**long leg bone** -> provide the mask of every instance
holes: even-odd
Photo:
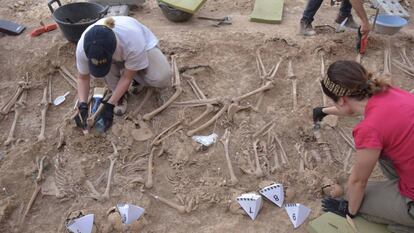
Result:
[[[166,101],[163,105],[156,109],[152,112],[148,113],[143,116],[143,119],[147,121],[151,120],[152,118],[164,110],[180,96],[183,90],[181,85],[181,81],[179,71],[177,67],[176,60],[175,56],[172,56],[172,63],[174,75],[173,82],[173,86],[175,89],[176,90],[172,97]]]
[[[40,133],[37,138],[38,140],[38,142],[44,141],[45,139],[46,118],[46,114],[49,106],[49,103],[47,99],[47,95],[49,87],[47,86],[44,88],[43,97],[39,105],[41,110],[41,129]]]
[[[75,82],[68,76],[67,75],[67,74],[60,69],[59,68],[59,72],[62,77],[66,80],[68,84],[74,88],[76,90],[77,88],[77,84],[75,80]]]
[[[25,90],[20,97],[19,101],[15,103],[15,115],[13,121],[8,137],[4,143],[6,146],[11,144],[15,139],[15,137],[14,136],[17,122],[23,110],[26,106],[27,91]]]
[[[293,111],[296,111],[297,109],[297,77],[294,75],[293,70],[292,64],[292,60],[289,60],[288,67],[288,80],[289,78],[292,82],[292,89],[293,107]]]
[[[324,51],[320,51],[321,65],[320,78],[317,80],[322,81],[325,76],[325,63],[324,59],[325,53]],[[323,86],[319,85],[321,91],[323,103],[323,106],[327,106],[328,102],[327,104],[327,98],[323,91],[322,87]]]
[[[19,98],[22,93],[26,90],[30,88],[30,84],[29,81],[20,81],[18,84],[15,94],[11,96],[11,98],[7,101],[6,102],[4,106],[2,106],[0,113],[4,115],[8,114],[13,107],[14,107],[16,102]],[[28,80],[28,74],[26,74],[26,79]]]
[[[195,93],[197,97],[197,98],[205,100],[207,98],[198,85],[195,80],[194,77],[186,74],[183,74],[184,77],[189,78],[188,82],[192,89]],[[211,104],[206,104],[206,110],[199,116],[188,124],[189,126],[193,126],[194,125],[206,116],[215,111],[217,109]]]
[[[259,178],[264,176],[264,174],[261,168],[258,154],[257,148],[259,140],[258,139],[254,141],[253,146],[255,159],[256,167],[254,174]]]
[[[155,199],[175,209],[181,214],[183,214],[187,212],[186,210],[186,206],[180,205],[174,202],[159,196],[153,194],[148,192],[150,196],[151,196]]]
[[[216,113],[210,120],[206,122],[202,125],[195,129],[191,130],[190,129],[187,133],[187,136],[192,136],[196,133],[208,127],[212,124],[221,116],[226,112],[230,104],[230,101],[226,101],[224,105],[221,110]]]
[[[151,150],[148,160],[147,180],[145,183],[145,187],[148,188],[152,188],[153,186],[153,160],[154,154],[157,149],[156,147],[153,147]],[[157,155],[159,156],[163,153],[163,149],[161,146],[159,154]]]
[[[182,124],[182,120],[180,119],[169,127],[167,128],[159,134],[154,138],[151,144],[153,147],[154,145],[156,146],[161,144],[161,142],[178,131],[182,129],[181,122]]]
[[[244,99],[261,92],[266,91],[274,87],[274,85],[272,81],[268,81],[266,84],[250,92],[245,94],[238,97],[233,98],[232,101],[235,102],[239,102]]]
[[[262,70],[262,72],[266,75],[262,77],[263,83],[264,85],[266,80],[267,79],[271,81],[273,79],[277,72],[283,60],[283,58],[280,58],[279,62],[274,67],[274,69],[270,70],[270,72],[266,74],[265,70]],[[259,111],[259,108],[263,100],[265,93],[265,91],[264,91],[260,93],[259,96],[258,100],[256,104],[252,109],[257,112]],[[261,61],[261,58],[258,60]],[[264,66],[261,67],[264,69]]]
[[[105,200],[109,199],[110,189],[112,179],[113,175],[113,170],[114,166],[119,154],[118,155],[118,150],[116,146],[112,141],[111,143],[114,151],[113,154],[109,157],[110,161],[110,166],[108,174],[108,179],[104,194],[102,196],[104,199]]]
[[[230,132],[227,128],[225,132],[225,133],[221,139],[220,140],[224,147],[227,164],[230,174],[230,181],[231,179],[230,185],[236,185],[238,182],[238,180],[234,173],[229,154],[229,146],[230,136]]]
[[[41,189],[41,187],[40,183],[42,179],[42,175],[43,171],[44,161],[46,157],[47,156],[43,156],[40,160],[37,161],[38,173],[37,177],[36,178],[36,186],[34,191],[31,197],[25,210],[24,214],[23,214],[19,224],[19,227],[22,227],[24,220],[29,212],[35,201]]]
[[[15,103],[18,99],[23,91],[23,89],[19,84],[14,95],[11,96],[11,97],[1,109],[1,113],[5,115],[6,114],[8,114],[11,109],[14,105]]]
[[[113,173],[114,166],[116,161],[118,157],[119,156],[117,147],[116,146],[112,141],[111,143],[114,151],[112,155],[109,156],[110,161],[110,165],[108,174],[107,183],[104,193],[102,195],[98,193],[92,183],[88,180],[86,182],[87,185],[91,192],[93,192],[87,197],[90,197],[99,201],[104,201],[109,199],[110,197],[110,189],[112,181]]]
[[[281,150],[281,154],[282,164],[286,164],[289,163],[287,156],[287,155],[283,146],[281,142],[281,141],[275,133],[274,136],[274,137],[279,146]]]

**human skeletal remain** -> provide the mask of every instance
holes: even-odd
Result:
[[[46,118],[46,113],[50,104],[48,100],[49,98],[47,97],[48,95],[49,86],[45,86],[43,93],[43,96],[41,101],[39,104],[41,111],[41,129],[40,133],[37,138],[38,140],[38,142],[44,141],[45,139]],[[50,83],[51,82],[50,77],[48,83]]]
[[[231,179],[230,185],[234,185],[238,183],[238,180],[234,173],[229,154],[229,148],[230,136],[230,132],[227,128],[224,134],[220,140],[224,147],[226,159],[227,164],[230,174],[230,181]]]
[[[110,195],[110,189],[112,181],[113,173],[114,166],[116,161],[118,157],[119,156],[117,147],[116,146],[113,142],[111,142],[114,152],[109,157],[110,161],[110,165],[108,175],[107,184],[104,192],[102,195],[97,192],[92,183],[88,180],[87,179],[86,183],[88,186],[88,187],[92,193],[90,196],[92,198],[99,201],[104,201],[109,199]]]
[[[292,82],[292,91],[293,107],[293,111],[296,111],[297,109],[297,78],[293,72],[292,61],[293,60],[289,60],[288,65],[288,70],[287,75],[289,80],[290,79]]]
[[[154,154],[157,149],[156,147],[152,147],[148,160],[147,178],[147,180],[145,183],[145,187],[148,188],[152,188],[153,186],[153,160]],[[158,157],[164,152],[164,150],[162,146],[159,150]]]
[[[5,146],[9,145],[16,140],[14,136],[15,136],[15,131],[17,122],[22,112],[26,107],[27,91],[25,88],[21,96],[20,97],[19,101],[15,103],[15,105],[14,109],[15,113],[12,125],[8,135],[8,137],[4,143]]]

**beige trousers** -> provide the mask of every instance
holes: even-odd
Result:
[[[365,218],[370,221],[389,225],[388,228],[391,232],[414,232],[414,201],[401,195],[398,188],[398,180],[399,178],[393,166],[392,162],[384,157],[380,157],[379,163],[384,175],[390,180],[378,182],[369,182],[366,189],[363,202],[358,212]]]
[[[143,71],[138,71],[136,76],[134,78],[140,85],[145,86],[150,86],[160,88],[168,87],[172,85],[171,84],[172,71],[168,62],[164,55],[158,47],[155,47],[147,51],[147,55],[149,60],[149,66]],[[105,81],[107,85],[110,90],[114,91],[125,67],[124,66],[124,62],[114,62],[111,67],[110,71],[105,77]]]

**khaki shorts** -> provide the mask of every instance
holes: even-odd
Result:
[[[172,72],[171,68],[165,56],[157,46],[147,51],[147,54],[149,62],[149,66],[143,71],[138,71],[136,76],[134,78],[140,85],[145,86],[150,86],[160,88],[168,87],[171,86],[171,82]],[[114,91],[125,67],[124,66],[124,62],[114,62],[111,67],[110,72],[105,77],[105,81],[107,85],[110,90]]]
[[[414,232],[414,221],[414,201],[401,195],[398,186],[398,182],[399,178],[394,169],[392,162],[384,157],[381,157],[379,161],[382,170],[385,176],[389,179],[388,181],[374,182],[369,182],[366,188],[363,202],[358,212],[365,218],[376,223],[390,224],[396,226],[401,225],[408,226],[410,230],[406,231],[392,231],[395,232]]]

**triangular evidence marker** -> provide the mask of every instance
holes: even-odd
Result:
[[[278,206],[281,207],[283,206],[284,198],[284,192],[283,185],[274,183],[259,190],[260,194],[264,196],[269,200]]]
[[[295,204],[287,204],[286,203],[285,208],[294,227],[295,228],[299,227],[306,219],[309,215],[311,210],[307,207],[301,204],[297,203]]]
[[[66,226],[66,228],[70,231],[68,232],[77,233],[91,233],[93,228],[94,214],[89,214],[76,219],[71,220]]]
[[[261,196],[254,193],[247,193],[245,194],[240,195],[242,196],[237,197],[237,200],[240,205],[250,217],[253,221],[256,218],[262,206],[262,198]]]
[[[138,206],[127,204],[121,203],[116,205],[117,209],[121,217],[122,222],[127,225],[131,224],[135,221],[139,219],[143,214],[145,210],[145,209],[142,208]]]

